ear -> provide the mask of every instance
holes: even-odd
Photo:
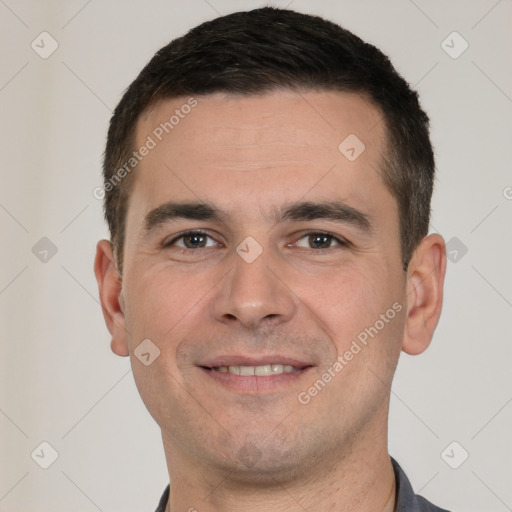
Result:
[[[415,355],[420,354],[428,348],[441,313],[443,298],[443,288],[446,269],[446,252],[444,238],[438,234],[432,234],[424,238],[413,254],[408,268],[407,283],[407,312],[402,350],[408,354]]]
[[[115,264],[111,242],[106,240],[102,240],[97,243],[94,267],[95,275],[98,283],[100,300],[105,321],[108,329],[112,337],[111,342],[111,349],[116,355],[123,356],[129,356],[128,343],[126,337],[125,321],[122,292],[122,281]]]

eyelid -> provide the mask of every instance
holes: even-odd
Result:
[[[175,245],[177,241],[178,241],[188,235],[202,235],[207,237],[213,240],[218,244],[219,243],[211,234],[204,230],[200,229],[192,229],[186,230],[181,232],[174,235],[170,238],[166,238],[161,244],[163,248],[167,248]],[[179,249],[186,250],[194,250],[188,248],[178,247]]]
[[[305,237],[314,234],[318,234],[330,237],[338,242],[339,246],[346,247],[350,246],[352,244],[348,240],[341,236],[331,232],[322,230],[308,230],[310,231],[302,232],[301,234],[294,243],[295,245],[300,240]],[[330,247],[327,249],[320,249],[310,248],[310,250],[321,251],[325,251],[332,248]],[[331,247],[333,248],[337,246]]]

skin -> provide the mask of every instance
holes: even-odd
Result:
[[[385,135],[379,111],[363,97],[351,93],[278,91],[254,98],[216,94],[197,98],[197,105],[140,163],[135,172],[127,216],[122,278],[117,271],[110,241],[98,242],[95,268],[105,320],[112,337],[111,348],[118,356],[130,355],[135,380],[144,403],[161,428],[171,485],[169,506],[173,512],[194,509],[204,512],[241,510],[250,511],[370,511],[395,509],[395,481],[387,448],[387,428],[390,387],[401,350],[418,355],[428,347],[441,312],[446,258],[443,238],[435,233],[426,237],[417,248],[406,272],[402,269],[397,203],[383,183],[379,170]],[[225,355],[275,358],[284,356],[308,363],[311,367],[268,387],[243,385],[241,376],[228,387],[200,365]],[[352,224],[322,218],[310,220],[277,220],[274,214],[286,205],[295,202],[341,201],[365,215],[372,227],[370,232]],[[327,372],[363,330],[374,325],[396,303],[402,307],[305,406],[297,398]],[[171,219],[145,230],[147,213],[168,202],[207,202],[225,213],[219,220]],[[154,129],[187,101],[185,97],[160,102],[139,119],[135,146],[141,146]],[[349,134],[356,134],[366,148],[356,160],[350,162],[337,148]],[[142,340],[149,338],[161,354],[147,367],[133,353]],[[249,236],[261,246],[263,252],[249,264],[235,249]],[[174,245],[165,245],[187,230],[203,230],[209,237],[177,240]],[[349,243],[344,246],[333,238],[309,238],[309,233],[327,232]]]

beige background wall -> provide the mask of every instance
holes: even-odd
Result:
[[[98,302],[92,264],[96,240],[106,235],[100,203],[92,192],[101,183],[100,166],[108,120],[123,91],[157,49],[196,24],[220,14],[265,5],[259,1],[194,0],[150,1],[78,0],[74,1],[0,0],[0,167],[1,177],[0,200],[1,258],[0,275],[1,347],[0,358],[0,511],[153,511],[168,480],[158,430],[138,398],[128,361],[112,355]],[[470,512],[512,510],[512,439],[511,332],[512,305],[511,168],[512,53],[511,0],[292,1],[272,1],[273,5],[325,15],[388,52],[400,72],[417,87],[431,119],[438,166],[432,229],[445,235],[450,251],[444,312],[431,348],[423,356],[402,358],[393,388],[390,425],[390,450],[408,473],[417,492],[448,508]],[[47,470],[40,467],[51,462],[54,449],[59,456]]]

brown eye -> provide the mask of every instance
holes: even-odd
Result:
[[[169,247],[174,246],[185,249],[190,249],[192,250],[211,247],[217,244],[212,240],[210,236],[203,232],[199,231],[190,231],[183,233],[166,244],[165,242],[165,247]],[[207,243],[209,238],[213,243]]]
[[[319,250],[323,250],[338,246],[348,246],[347,242],[334,235],[329,233],[317,232],[313,232],[307,234],[300,238],[296,245],[302,247]],[[302,240],[305,240],[305,244],[301,243]]]
[[[207,238],[208,237],[202,234],[193,233],[195,234],[190,234],[182,236],[184,246],[191,249],[195,249],[199,247],[205,247]]]
[[[308,236],[308,242],[312,248],[323,249],[330,247],[333,240],[329,235],[319,234],[313,234]]]

